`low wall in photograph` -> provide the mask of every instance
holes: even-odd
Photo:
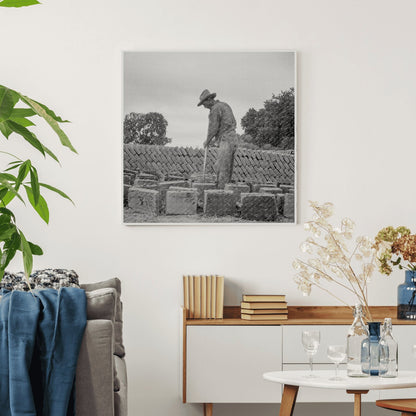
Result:
[[[188,177],[194,173],[201,173],[203,169],[204,155],[204,148],[174,147],[150,145],[143,145],[130,143],[124,145],[124,168],[135,171],[154,173],[161,175],[174,174],[184,175]],[[294,155],[292,151],[257,150],[238,148],[235,154],[234,167],[232,180],[236,182],[264,183],[275,182],[294,184],[295,176],[295,170]],[[214,165],[218,152],[218,148],[209,148],[208,152],[206,173],[211,175],[214,171]]]

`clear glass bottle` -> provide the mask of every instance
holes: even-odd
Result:
[[[382,335],[379,343],[380,359],[380,368],[379,373],[381,377],[392,378],[398,376],[398,345],[392,335],[392,323],[391,318],[385,318],[384,322],[383,327]]]
[[[362,346],[364,341],[369,344],[369,333],[367,325],[364,323],[363,319],[362,304],[356,304],[354,310],[354,320],[348,332],[347,339],[347,375],[351,377],[365,377],[369,376],[369,364],[370,356],[369,352],[362,354]]]

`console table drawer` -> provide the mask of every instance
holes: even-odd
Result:
[[[277,326],[187,326],[187,339],[186,402],[191,403],[233,403],[280,402],[281,396],[281,386],[265,381],[262,376],[264,372],[281,369],[282,333],[281,327]]]

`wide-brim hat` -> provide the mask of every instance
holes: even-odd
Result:
[[[196,105],[198,106],[202,105],[204,101],[205,101],[210,98],[214,98],[216,97],[216,93],[209,93],[211,92],[207,89],[206,89],[201,93],[200,98],[200,100],[198,104]]]

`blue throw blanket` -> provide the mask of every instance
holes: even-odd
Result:
[[[12,291],[2,290],[0,304],[0,416],[75,416],[74,383],[78,355],[86,323],[86,301],[85,292],[81,289],[63,287],[59,291],[52,289],[40,289],[33,292]]]

